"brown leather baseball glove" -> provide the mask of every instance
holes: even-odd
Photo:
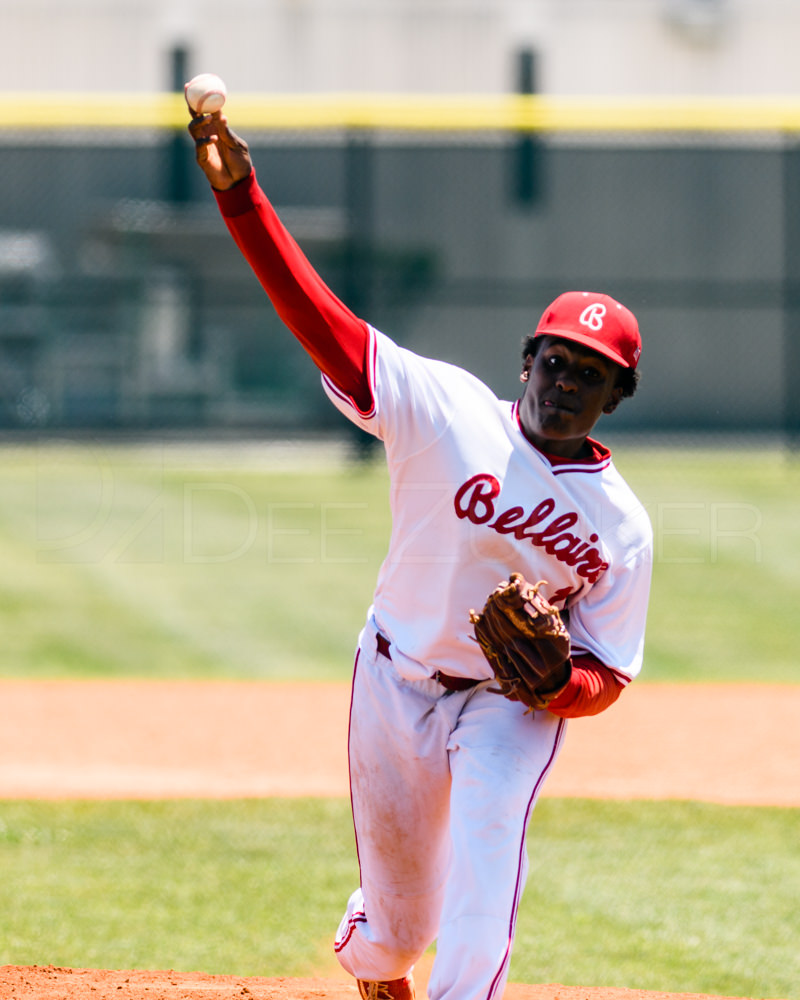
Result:
[[[527,710],[544,709],[564,689],[571,676],[570,637],[557,608],[549,604],[538,591],[545,581],[531,584],[519,573],[512,573],[508,581],[502,581],[489,596],[481,613],[470,610],[470,620],[474,626],[475,636],[495,675],[498,686],[489,690],[529,706]]]

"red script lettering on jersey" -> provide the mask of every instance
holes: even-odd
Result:
[[[551,518],[556,505],[553,498],[542,499],[529,513],[517,505],[497,513],[495,502],[501,491],[501,486],[497,478],[489,474],[477,474],[469,479],[457,490],[454,500],[455,512],[460,519],[467,519],[477,525],[485,525],[501,534],[509,534],[521,541],[528,541],[564,563],[574,568],[578,575],[593,584],[608,567],[595,544],[600,537],[593,532],[586,541],[566,530],[578,523],[579,517],[574,510]]]

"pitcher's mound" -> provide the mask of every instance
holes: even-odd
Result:
[[[0,996],[9,1000],[235,1000],[356,1000],[358,994],[354,984],[325,979],[277,978],[252,978],[163,971],[111,971],[32,966],[28,967],[0,966]],[[740,1000],[740,998],[711,998],[704,994],[675,994],[637,990],[544,985],[508,984],[504,1000],[680,1000]]]

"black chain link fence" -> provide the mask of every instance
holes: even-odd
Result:
[[[615,430],[644,432],[763,432],[796,438],[800,429],[800,397],[794,386],[800,367],[800,214],[797,209],[800,163],[794,141],[772,135],[533,135],[364,132],[247,134],[260,181],[316,267],[355,311],[412,349],[464,364],[507,397],[517,394],[520,342],[552,297],[569,288],[607,291],[628,304],[639,317],[644,343],[641,392],[614,415]],[[30,131],[0,137],[0,428],[139,430],[174,428],[265,432],[329,429],[338,418],[322,395],[314,368],[274,316],[269,303],[227,234],[185,133],[92,131],[79,135]]]

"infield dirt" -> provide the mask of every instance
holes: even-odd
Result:
[[[0,996],[12,1000],[213,1000],[319,1000],[358,1000],[359,994],[353,984],[321,979],[263,978],[245,978],[164,972],[63,969],[48,967],[1,967],[0,972]],[[709,998],[704,994],[675,994],[623,989],[611,989],[542,985],[508,984],[504,1000],[739,1000],[739,998]]]
[[[258,682],[106,681],[40,681],[0,680],[3,724],[0,728],[0,798],[174,798],[189,797],[348,796],[346,741],[350,692],[347,684],[282,684]],[[688,799],[735,805],[800,806],[797,762],[800,758],[800,685],[704,684],[691,685],[634,684],[608,712],[571,723],[564,749],[543,793],[557,797]]]

